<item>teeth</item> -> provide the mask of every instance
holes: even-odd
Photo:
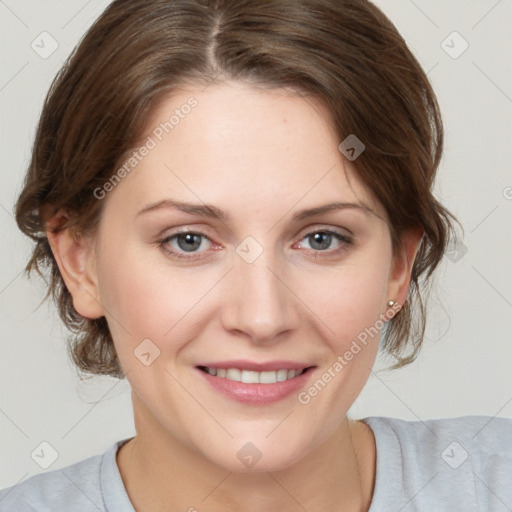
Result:
[[[226,373],[226,378],[231,379],[229,380],[240,381],[241,379],[241,372],[239,369],[231,368],[232,369],[228,369]]]
[[[260,372],[242,370],[244,371],[241,371],[241,382],[248,383],[259,383],[260,381],[259,376],[260,378]]]
[[[277,381],[280,382],[287,380],[288,376],[288,370],[284,369],[283,370],[279,370],[276,372],[277,376]]]
[[[259,374],[259,382],[264,384],[275,383],[277,382],[277,372],[275,371],[264,371]]]
[[[235,368],[223,369],[209,368],[209,367],[204,370],[211,375],[245,383],[250,383],[273,384],[277,382],[282,382],[293,378],[300,375],[304,372],[304,369],[291,370],[283,369],[275,371],[267,371],[259,372],[246,370],[242,370]]]

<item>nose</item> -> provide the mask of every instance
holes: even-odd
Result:
[[[243,335],[256,344],[269,344],[281,338],[284,333],[292,330],[297,326],[299,318],[298,301],[287,282],[288,273],[284,272],[283,265],[277,264],[276,259],[271,257],[265,251],[252,263],[248,263],[241,258],[236,258],[234,267],[229,274],[229,281],[226,285],[228,290],[228,299],[225,301],[221,317],[224,328],[228,331]]]

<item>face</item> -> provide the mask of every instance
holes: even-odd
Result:
[[[266,91],[237,83],[224,83],[202,90],[192,88],[166,99],[153,113],[141,140],[150,148],[133,170],[106,195],[102,218],[95,242],[95,270],[98,300],[107,319],[122,366],[133,389],[135,415],[151,435],[170,438],[194,453],[232,471],[250,471],[245,456],[261,456],[255,471],[284,469],[311,452],[333,434],[366,382],[378,351],[379,330],[388,299],[397,299],[400,284],[393,258],[389,228],[383,210],[372,198],[338,149],[339,142],[327,123],[328,113],[317,103],[278,90]],[[179,109],[179,121],[166,133],[161,127]],[[308,215],[303,212],[338,202],[346,205]],[[201,208],[180,208],[172,203],[190,203]],[[197,103],[191,109],[183,108],[192,95]],[[360,204],[370,206],[380,217]]]

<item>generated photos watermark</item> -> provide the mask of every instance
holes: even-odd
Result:
[[[187,102],[176,108],[168,120],[160,123],[151,133],[137,150],[134,150],[132,154],[116,172],[100,187],[94,189],[93,194],[96,199],[101,200],[105,198],[108,192],[111,192],[127,175],[131,173],[140,162],[154,149],[158,146],[158,143],[162,141],[164,137],[170,133],[189,115],[193,108],[197,107],[198,103],[197,99],[192,96],[187,99]]]
[[[398,312],[401,308],[401,304],[395,303],[390,308],[385,314],[381,314],[379,319],[370,327],[365,328],[352,342],[349,348],[343,354],[338,356],[336,359],[308,389],[300,392],[297,396],[298,402],[303,405],[309,404],[313,398],[317,396],[327,385],[330,382],[356,357],[368,343],[368,337],[372,338],[380,333],[386,322],[392,319]]]

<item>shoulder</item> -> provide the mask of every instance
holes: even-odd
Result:
[[[67,512],[71,510],[90,511],[105,511],[101,482],[101,468],[104,458],[109,454],[115,456],[115,451],[119,443],[115,443],[103,454],[93,456],[68,466],[35,475],[15,485],[0,491],[0,511],[5,512]]]
[[[385,437],[393,436],[401,443],[416,443],[421,440],[441,446],[448,440],[453,438],[453,442],[464,442],[475,449],[475,454],[482,452],[500,450],[504,448],[502,442],[508,441],[509,449],[512,438],[512,419],[487,416],[465,416],[453,418],[431,419],[415,421],[410,421],[396,418],[384,417],[368,417],[363,420],[376,432]]]
[[[377,470],[375,494],[394,487],[395,495],[401,497],[400,503],[414,502],[419,508],[413,510],[426,510],[448,504],[468,511],[479,510],[508,510],[506,506],[512,506],[512,419],[486,416],[464,416],[464,417],[411,421],[386,417],[369,417],[361,420],[373,429],[377,451]]]

